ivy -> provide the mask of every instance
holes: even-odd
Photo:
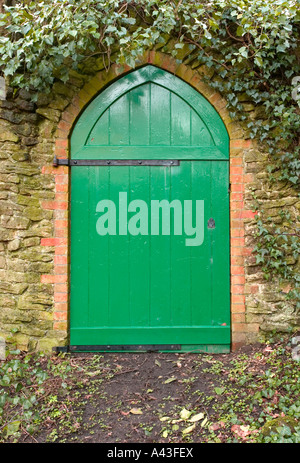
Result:
[[[139,56],[146,50],[158,46],[162,49],[168,40],[173,40],[173,55],[180,64],[185,50],[201,63],[215,71],[218,77],[207,82],[226,98],[232,119],[240,121],[248,132],[250,137],[259,141],[261,147],[269,153],[269,165],[268,169],[270,182],[286,182],[291,188],[298,189],[300,176],[299,142],[300,138],[300,79],[299,48],[300,0],[220,0],[199,2],[195,0],[146,0],[128,1],[106,0],[46,0],[35,2],[26,0],[15,2],[15,6],[7,7],[0,17],[2,33],[0,40],[0,69],[13,87],[39,92],[49,92],[56,78],[67,83],[72,69],[82,73],[93,72],[93,66],[88,66],[93,59],[108,69],[112,61],[135,68]],[[260,214],[257,223],[257,261],[262,267],[267,278],[276,276],[291,281],[294,289],[290,292],[293,298],[298,298],[299,282],[295,263],[299,255],[299,232],[294,230],[293,235],[287,235],[286,222],[289,234],[295,218],[285,218],[282,225],[273,226],[266,216]],[[243,102],[252,103],[257,117],[249,119]]]

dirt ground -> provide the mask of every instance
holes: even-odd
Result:
[[[299,362],[293,358],[291,340],[287,338],[277,342],[252,345],[230,354],[152,353],[90,353],[60,354],[51,356],[21,353],[16,353],[0,365],[2,376],[0,391],[0,442],[54,443],[198,443],[210,442],[214,443],[300,441],[300,399]]]
[[[234,442],[255,441],[265,420],[284,415],[278,408],[278,398],[286,392],[280,389],[279,381],[269,391],[268,372],[272,372],[282,376],[280,368],[284,369],[284,363],[290,361],[284,348],[284,357],[280,358],[281,344],[279,348],[261,345],[246,347],[235,353],[214,355],[204,354],[141,353],[75,354],[68,358],[72,373],[69,388],[57,394],[57,417],[51,412],[43,425],[41,432],[33,438],[38,442],[76,442],[135,443]],[[299,384],[296,397],[299,397]]]

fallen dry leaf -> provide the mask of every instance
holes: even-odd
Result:
[[[180,418],[184,420],[188,420],[190,417],[192,412],[187,410],[185,408],[181,410],[180,414]]]
[[[231,431],[236,434],[244,440],[246,440],[246,437],[251,434],[251,431],[249,430],[249,426],[238,425],[234,425],[231,427]]]
[[[139,415],[143,414],[142,410],[139,408],[133,408],[130,410],[130,414],[131,413],[135,415]]]
[[[193,416],[188,420],[191,422],[196,422],[204,418],[204,414],[203,413],[199,413],[199,414]]]
[[[183,430],[182,432],[183,434],[187,434],[191,432],[195,429],[196,425],[196,423],[194,424],[193,425],[188,427],[184,429]]]

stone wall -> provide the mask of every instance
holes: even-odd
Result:
[[[43,240],[53,235],[54,215],[51,204],[55,196],[55,185],[53,176],[42,174],[43,166],[51,166],[53,161],[54,136],[61,112],[68,103],[74,92],[72,85],[67,88],[60,84],[56,84],[51,94],[40,98],[37,103],[33,103],[28,92],[21,90],[14,96],[12,89],[7,89],[6,100],[0,102],[0,220],[0,306],[0,335],[17,343],[18,347],[25,350],[30,349],[46,350],[56,343],[58,345],[66,336],[53,328],[54,287],[43,280],[42,275],[53,272],[54,258],[54,247],[43,247]]]
[[[55,346],[68,344],[69,288],[69,168],[61,166],[57,168],[52,166],[54,153],[58,157],[69,157],[68,142],[72,127],[81,111],[99,91],[127,70],[121,69],[114,65],[107,73],[96,60],[90,68],[94,74],[80,75],[73,72],[69,83],[55,82],[50,95],[41,95],[36,103],[32,102],[30,94],[23,90],[15,92],[8,88],[6,99],[0,102],[0,299],[0,335],[24,350],[50,350]],[[278,224],[282,219],[279,213],[282,208],[287,208],[295,215],[299,207],[299,200],[295,192],[287,185],[278,183],[270,189],[266,171],[267,155],[260,150],[256,143],[251,141],[246,131],[230,119],[226,107],[226,101],[203,81],[203,75],[209,75],[211,79],[218,78],[210,70],[198,64],[188,50],[182,49],[183,64],[178,65],[169,54],[153,51],[146,54],[137,65],[150,63],[172,72],[193,86],[211,102],[220,114],[228,130],[231,141],[230,157],[231,199],[231,289],[232,335],[233,349],[243,343],[257,340],[259,335],[273,329],[286,330],[300,325],[299,317],[288,303],[281,305],[286,287],[280,292],[276,284],[265,281],[252,253],[252,249],[255,244],[255,224],[253,206],[253,192]],[[249,113],[249,120],[255,116],[256,110],[249,102],[243,102]]]

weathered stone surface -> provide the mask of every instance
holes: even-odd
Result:
[[[15,239],[9,242],[11,243],[8,243],[8,250],[11,251],[17,251],[15,250],[19,249],[21,242],[19,239]]]
[[[21,217],[13,216],[15,217],[6,216],[2,215],[0,222],[0,225],[5,228],[14,229],[18,229],[16,230],[23,229],[27,229],[29,225],[30,221],[30,220],[25,217],[19,216]]]
[[[47,353],[51,353],[55,347],[64,345],[62,340],[58,340],[57,338],[51,339],[52,338],[49,338],[45,339],[40,339],[37,343],[37,351],[45,352]]]
[[[69,99],[67,98],[63,98],[62,96],[58,96],[49,104],[49,108],[55,109],[61,111],[62,111],[67,107],[69,103]]]
[[[37,113],[50,120],[51,121],[58,122],[60,118],[61,112],[55,109],[47,108],[38,108],[36,111]]]
[[[291,428],[290,429],[293,434],[295,432],[295,428],[298,424],[297,420],[295,418],[288,416],[280,416],[280,417],[267,421],[261,429],[261,433],[262,433],[264,437],[269,436],[273,433],[278,433],[280,428],[285,427]]]
[[[24,293],[24,291],[28,288],[28,284],[24,283],[13,283],[15,284],[8,282],[0,281],[0,291],[4,292],[2,293],[20,294]]]
[[[18,108],[23,111],[33,111],[35,107],[35,104],[31,101],[26,101],[26,100],[21,98],[17,98],[16,100],[15,98],[15,103]]]

